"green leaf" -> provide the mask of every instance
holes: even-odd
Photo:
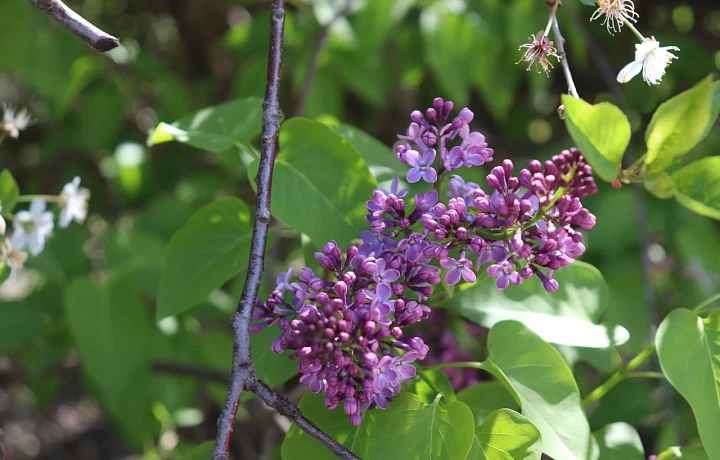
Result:
[[[491,413],[476,429],[473,446],[466,460],[540,460],[542,453],[542,444],[540,432],[527,418],[510,409],[501,409]]]
[[[256,368],[256,373],[258,377],[269,386],[274,387],[283,384],[299,372],[297,368],[297,362],[289,357],[290,353],[287,351],[281,354],[274,353],[271,349],[272,341],[280,335],[280,330],[274,327],[266,327],[256,334],[251,334],[253,362]],[[231,356],[232,345],[226,349],[226,355]]]
[[[32,296],[22,301],[14,302],[0,301],[0,354],[13,350],[41,331],[45,325],[49,322],[46,317],[35,309],[32,301],[37,302],[37,298]],[[2,267],[9,269],[10,268],[2,265]]]
[[[0,264],[0,284],[1,284],[9,278],[12,272],[12,271],[11,267],[5,264],[1,263]]]
[[[720,114],[720,80],[714,82],[712,86],[713,92],[711,111],[711,114],[709,120],[701,137],[702,140],[708,135],[714,124]]]
[[[350,125],[345,124],[341,124],[333,129],[342,136],[354,146],[362,156],[368,166],[370,171],[378,182],[386,180],[391,180],[398,176],[402,178],[406,175],[406,168],[398,161],[394,152],[384,144],[360,129]]]
[[[101,287],[88,277],[82,277],[74,280],[66,292],[65,312],[69,330],[85,373],[98,392],[101,400],[123,433],[136,444],[153,435],[154,422],[150,411],[151,393],[146,389],[151,385],[150,364],[150,352],[155,331],[151,327],[139,290],[134,283],[122,279],[113,281],[107,287]]]
[[[191,217],[186,226],[175,234],[168,245],[166,260],[166,270],[160,279],[158,295],[157,320],[177,314],[201,302],[209,294],[246,267],[247,263],[252,230],[250,211],[242,201],[232,197],[218,200],[202,208]]]
[[[462,390],[457,395],[457,399],[467,404],[473,413],[474,419],[476,423],[482,422],[490,413],[505,408],[515,410],[519,410],[520,406],[505,386],[501,382],[493,381],[491,382],[482,382]]]
[[[497,324],[491,329],[488,340],[490,371],[494,370],[500,379],[506,382],[519,398],[523,415],[533,422],[542,434],[543,452],[556,460],[596,459],[589,427],[583,408],[578,388],[571,371],[558,351],[520,323],[513,321],[504,321]]]
[[[458,313],[486,327],[491,327],[498,322],[509,319],[520,321],[545,340],[552,343],[594,348],[606,348],[612,344],[619,345],[628,340],[627,331],[620,326],[605,326],[595,324],[608,301],[608,288],[599,271],[591,265],[581,262],[576,262],[558,271],[553,275],[559,281],[560,289],[551,295],[544,289],[541,282],[535,277],[525,281],[520,286],[512,285],[503,291],[496,289],[494,277],[482,277],[478,282],[463,289],[458,289],[452,298],[441,303],[441,307]]]
[[[435,388],[438,388],[446,400],[451,402],[457,400],[456,396],[451,383],[447,375],[443,372],[439,370],[430,369],[428,370],[422,370],[422,378],[419,374],[408,387],[407,391],[415,394],[427,404],[432,404],[438,394],[436,391],[431,388],[426,379],[433,383]]]
[[[656,336],[657,351],[662,369],[671,384],[689,403],[693,411],[704,447],[711,458],[720,458],[720,392],[720,309],[705,320],[686,309],[678,309],[671,312],[661,323]]]
[[[674,172],[671,176],[676,185],[677,190],[676,195],[677,200],[684,206],[698,214],[720,220],[720,156],[713,156],[698,160]]]
[[[643,183],[647,190],[660,199],[669,199],[676,195],[676,185],[669,174],[663,171],[646,179]]]
[[[667,449],[658,455],[658,460],[710,460],[710,458],[702,447],[680,447],[676,446]]]
[[[565,107],[566,126],[571,136],[597,175],[604,180],[609,182],[617,177],[619,167],[631,137],[631,129],[629,121],[623,112],[612,104],[605,102],[596,105],[592,105],[581,99],[566,95],[562,95],[562,101]]]
[[[676,158],[686,153],[700,141],[710,120],[712,105],[713,91],[711,78],[707,77],[690,89],[677,95],[660,105],[653,115],[645,136],[647,151],[645,159],[644,170],[647,174],[651,174],[662,171],[671,166]]]
[[[305,416],[314,423],[324,432],[355,454],[362,458],[368,458],[367,451],[369,432],[374,424],[373,420],[379,410],[374,409],[367,412],[363,415],[363,421],[359,427],[352,426],[349,420],[349,416],[345,414],[341,405],[333,410],[328,410],[325,405],[323,395],[308,392],[301,400],[298,407]],[[300,429],[293,423],[282,444],[282,459],[287,460],[302,460],[311,458],[315,460],[333,460],[337,458],[326,446]],[[396,403],[392,402],[390,407]]]
[[[640,437],[634,427],[626,423],[618,422],[606,426],[601,430],[592,434],[599,447],[599,458],[603,460],[645,460],[644,451]]]
[[[14,178],[8,169],[4,169],[0,174],[0,203],[2,214],[6,214],[12,211],[13,208],[19,195],[19,188]]]
[[[362,157],[354,146],[323,123],[301,118],[292,118],[283,123],[280,134],[280,149],[274,171],[272,193],[272,212],[277,219],[310,237],[319,247],[331,240],[336,240],[341,247],[358,237],[359,231],[367,227],[364,217],[366,212],[365,202],[372,197],[372,191],[377,185]],[[256,160],[248,168],[249,177],[254,177],[259,164]]]
[[[179,458],[182,460],[206,460],[212,457],[213,452],[215,445],[215,441],[207,441],[195,447]]]
[[[249,97],[206,108],[185,117],[171,124],[161,122],[147,140],[148,146],[173,141],[187,144],[199,149],[220,152],[230,149],[238,143],[248,145],[254,136],[260,133],[262,125],[262,99],[255,97]]]
[[[371,431],[367,458],[371,459],[424,460],[434,460],[465,459],[469,452],[474,438],[474,423],[471,410],[463,403],[458,401],[442,404],[438,400],[429,406],[412,393],[403,393],[388,405],[387,409],[378,413]]]

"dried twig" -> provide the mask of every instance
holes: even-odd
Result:
[[[85,19],[59,0],[30,0],[28,1],[46,14],[62,24],[72,32],[99,51],[104,52],[109,51],[119,46],[119,40],[115,37],[108,34],[92,24]]]
[[[284,23],[285,17],[284,0],[272,0],[271,29],[266,91],[263,107],[263,123],[261,139],[261,156],[256,180],[257,186],[257,200],[247,276],[236,314],[231,319],[234,334],[233,361],[229,387],[224,407],[218,421],[218,430],[213,460],[225,460],[229,458],[229,449],[236,416],[243,390],[254,393],[269,406],[296,423],[301,429],[322,442],[339,457],[349,459],[360,459],[324,433],[302,415],[297,407],[279,395],[257,378],[251,356],[250,327],[253,306],[264,271],[264,257],[271,214],[270,209],[272,175],[278,148],[278,138],[281,115],[278,100],[282,68]]]
[[[315,41],[311,57],[307,67],[301,91],[297,99],[295,107],[293,112],[293,116],[303,116],[306,104],[318,66],[319,56],[328,38],[332,26],[340,19],[346,15],[352,6],[353,0],[346,0],[345,5],[340,9],[336,13],[321,29]]]
[[[568,87],[569,94],[579,99],[579,95],[575,85],[569,64],[567,59],[567,55],[564,46],[565,40],[561,33],[556,15],[553,19],[552,29],[555,39],[557,49],[561,57],[561,66],[563,70]]]

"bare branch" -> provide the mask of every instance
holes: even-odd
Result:
[[[569,94],[579,99],[579,95],[575,85],[569,64],[567,59],[567,55],[564,46],[565,40],[561,33],[556,15],[553,19],[552,29],[555,39],[557,49],[561,57],[561,66],[563,70],[568,87]]]
[[[279,104],[279,95],[283,58],[283,39],[285,15],[284,0],[273,0],[271,15],[271,29],[266,91],[263,107],[263,124],[261,138],[261,156],[256,180],[257,186],[257,199],[247,275],[237,311],[231,320],[233,331],[233,361],[229,387],[224,406],[218,421],[218,430],[213,460],[227,460],[236,416],[243,390],[252,391],[268,405],[297,423],[299,427],[325,444],[329,449],[342,458],[359,459],[303,417],[298,408],[275,392],[257,378],[251,355],[250,326],[252,318],[252,311],[264,270],[264,257],[271,214],[270,209],[273,167],[277,153],[281,116]]]
[[[157,361],[152,364],[152,369],[157,372],[192,377],[201,380],[216,382],[225,385],[229,382],[229,376],[224,372],[214,369],[179,363],[163,362]]]
[[[119,40],[115,37],[108,34],[92,24],[85,19],[59,0],[30,0],[28,1],[46,14],[62,24],[72,32],[97,50],[103,52],[109,51],[119,46]]]
[[[345,5],[340,9],[336,13],[321,29],[315,41],[311,57],[306,70],[303,86],[299,95],[293,112],[293,116],[303,116],[306,104],[318,66],[319,56],[324,47],[332,27],[336,22],[348,13],[354,0],[346,0]]]

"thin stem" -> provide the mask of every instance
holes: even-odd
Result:
[[[296,423],[298,427],[320,441],[339,457],[352,460],[360,459],[327,435],[303,416],[298,408],[257,378],[251,355],[250,328],[252,312],[264,271],[264,258],[271,215],[270,205],[273,169],[278,149],[278,138],[281,116],[279,104],[279,95],[283,58],[283,41],[285,17],[285,0],[272,0],[271,25],[266,91],[263,106],[263,124],[261,138],[261,155],[256,179],[257,187],[257,197],[247,275],[236,313],[231,319],[233,330],[233,360],[229,386],[224,406],[218,421],[218,430],[213,460],[227,460],[236,416],[243,391],[247,390],[255,394],[269,406]]]
[[[332,27],[337,21],[347,14],[351,7],[353,2],[352,0],[346,0],[344,6],[336,12],[336,13],[321,29],[315,41],[311,57],[307,67],[306,72],[301,91],[296,102],[295,108],[292,115],[298,117],[304,114],[307,99],[312,88],[312,84],[318,68],[319,57],[325,45]]]
[[[553,24],[556,14],[558,7],[560,6],[561,0],[555,0],[554,4],[550,7],[550,13],[549,17],[548,22],[544,31],[544,36],[547,37]]]
[[[665,375],[661,372],[635,372],[637,373],[632,373],[627,376],[628,379],[666,379]]]
[[[632,23],[632,22],[625,18],[623,18],[623,21],[626,26],[636,35],[641,42],[644,42],[646,39],[638,30]]]
[[[424,367],[427,369],[434,369],[457,368],[466,368],[485,369],[484,362],[450,362],[448,363],[442,363]]]
[[[565,40],[561,33],[556,15],[554,16],[552,25],[557,49],[561,58],[561,65],[568,87],[568,93],[574,97],[579,98],[579,94],[576,87],[571,71],[564,46]]]
[[[586,407],[602,398],[612,389],[624,380],[629,377],[630,373],[646,361],[655,351],[655,344],[653,343],[642,351],[628,363],[625,367],[618,370],[614,373],[604,382],[583,399],[583,405]]]
[[[41,200],[49,202],[53,202],[55,203],[59,202],[60,198],[58,195],[33,194],[32,194],[30,195],[22,195],[17,197],[16,203],[30,202],[34,200]]]
[[[73,33],[99,51],[104,52],[109,51],[119,46],[119,40],[115,37],[108,34],[92,24],[63,3],[61,0],[29,0],[30,3],[63,25]]]
[[[438,395],[442,395],[444,398],[444,394],[440,388],[426,375],[424,371],[421,367],[416,365],[417,372],[417,376],[421,378],[431,389],[433,391]]]
[[[695,314],[700,315],[710,306],[715,302],[720,300],[720,293],[717,294],[704,301],[695,307],[692,310]]]

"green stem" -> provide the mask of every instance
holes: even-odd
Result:
[[[17,203],[30,202],[37,199],[49,202],[59,202],[60,197],[56,195],[49,195],[36,194],[32,195],[22,195],[18,197],[16,201]]]
[[[631,372],[637,368],[647,360],[654,353],[656,348],[654,343],[642,350],[642,351],[628,363],[625,367],[618,370],[614,373],[604,382],[583,399],[583,405],[586,407],[602,398],[612,389],[624,380],[630,376]]]
[[[645,38],[632,23],[628,19],[624,18],[623,17],[623,21],[626,26],[639,38],[642,43],[646,40]]]
[[[636,372],[628,375],[627,378],[636,378],[641,379],[639,378],[654,379],[666,379],[665,375],[661,372]]]
[[[560,0],[555,0],[555,1],[551,8],[548,22],[544,31],[544,37],[547,37],[549,33],[553,23],[553,21],[556,15],[557,10],[561,2]]]
[[[416,365],[417,372],[417,376],[421,378],[431,389],[433,391],[439,396],[444,397],[444,393],[435,384],[424,372],[420,367]]]
[[[450,362],[448,363],[442,363],[424,367],[427,369],[434,369],[457,368],[466,368],[485,369],[484,362]]]
[[[715,302],[719,300],[720,300],[720,293],[717,294],[704,301],[692,309],[693,313],[697,315],[701,315],[704,311],[706,309]]]

